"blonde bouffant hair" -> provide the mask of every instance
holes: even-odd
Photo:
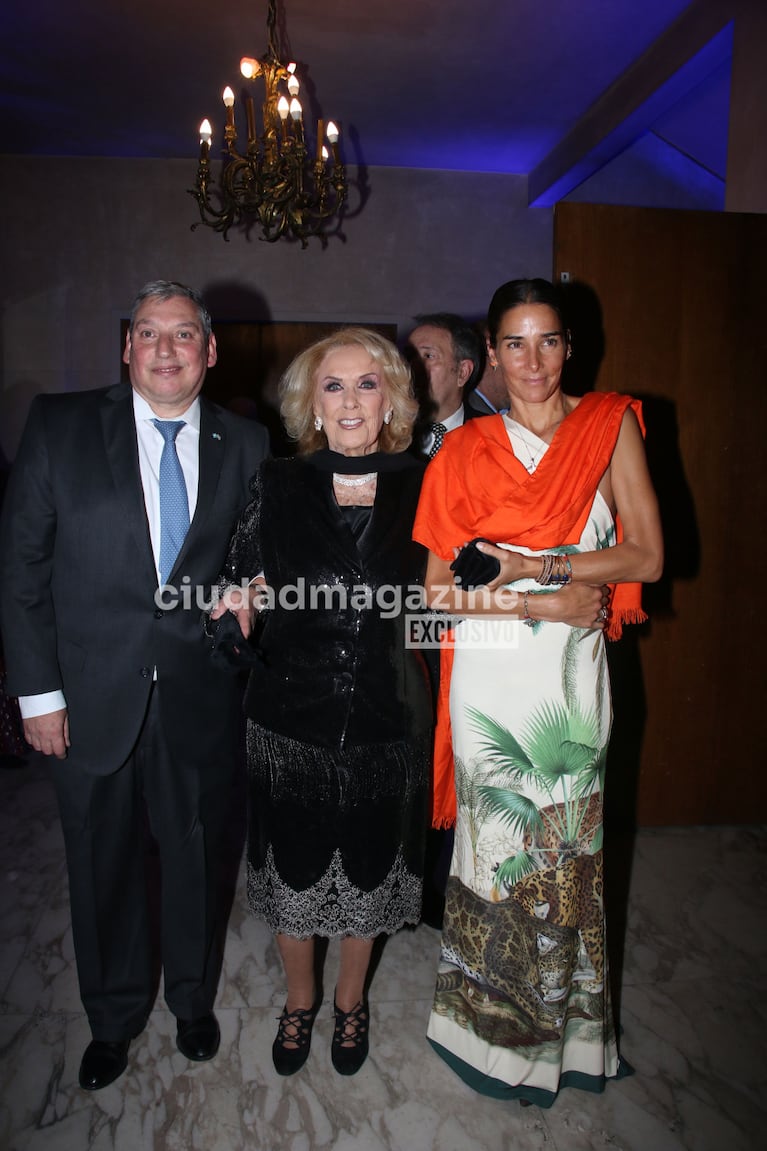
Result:
[[[318,341],[295,357],[281,378],[279,386],[280,413],[289,436],[296,441],[300,454],[307,454],[328,446],[324,430],[315,430],[314,404],[317,375],[321,362],[329,352],[342,348],[359,347],[365,350],[380,369],[389,407],[392,411],[391,421],[382,425],[377,450],[393,453],[405,450],[411,442],[413,426],[418,409],[409,368],[395,345],[374,330],[355,326],[345,327]]]

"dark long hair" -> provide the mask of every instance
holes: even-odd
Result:
[[[554,284],[543,278],[511,280],[500,286],[494,293],[488,310],[487,325],[490,345],[495,346],[502,318],[505,313],[514,307],[525,304],[542,304],[551,308],[558,317],[565,342],[569,344],[569,334],[566,327],[560,293]]]

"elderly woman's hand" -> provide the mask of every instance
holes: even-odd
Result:
[[[227,611],[231,612],[237,619],[244,638],[248,638],[252,630],[255,612],[264,607],[266,582],[262,576],[258,576],[245,587],[237,586],[232,586],[226,589],[211,611],[210,615],[212,620],[217,620]]]

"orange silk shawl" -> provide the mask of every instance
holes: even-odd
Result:
[[[562,422],[544,456],[532,476],[513,453],[502,416],[473,419],[445,437],[442,448],[426,470],[412,537],[445,561],[452,562],[454,548],[477,536],[538,550],[577,544],[587,521],[598,486],[610,462],[626,409],[632,408],[644,433],[640,401],[615,393],[588,393]],[[449,706],[449,689],[452,649],[449,643],[442,646],[434,757],[433,826],[454,825],[456,813]],[[641,584],[623,583],[612,587],[607,637],[618,639],[624,623],[640,622],[646,618],[641,607]],[[624,538],[619,517],[616,521],[616,542]]]

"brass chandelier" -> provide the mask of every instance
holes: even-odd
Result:
[[[218,190],[211,174],[210,153],[213,131],[207,118],[200,125],[200,153],[195,188],[188,191],[198,202],[201,220],[192,225],[193,230],[201,223],[223,234],[226,241],[230,227],[241,224],[247,233],[254,226],[260,227],[263,239],[272,243],[283,237],[297,239],[305,249],[309,237],[318,236],[325,247],[327,240],[326,225],[336,215],[340,223],[347,194],[346,171],[339,154],[339,130],[333,121],[318,120],[313,161],[304,134],[302,105],[298,99],[299,85],[295,63],[282,64],[277,44],[276,23],[276,0],[268,0],[268,50],[261,59],[243,58],[239,65],[244,78],[254,80],[264,77],[263,135],[257,135],[254,98],[246,95],[247,149],[238,152],[233,90],[228,86],[222,94],[226,112],[225,146]]]

